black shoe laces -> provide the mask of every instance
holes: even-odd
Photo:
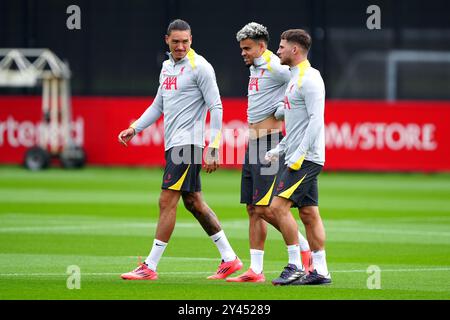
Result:
[[[280,276],[280,277],[284,279],[284,278],[288,278],[292,273],[296,271],[292,265],[287,265],[282,272]]]
[[[316,270],[312,271],[310,274],[306,275],[308,276],[304,279],[310,281],[314,281],[321,278],[322,276],[318,274]]]

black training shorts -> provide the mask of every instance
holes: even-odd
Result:
[[[273,196],[273,191],[276,184],[277,176],[279,176],[283,168],[284,158],[282,157],[278,161],[271,163],[264,160],[265,153],[275,147],[282,140],[283,136],[281,133],[274,133],[250,141],[246,151],[244,163],[242,167],[241,184],[241,203],[256,205],[269,205]]]
[[[274,191],[274,195],[291,200],[294,203],[292,207],[314,206],[318,206],[318,177],[323,167],[320,165],[310,161],[305,160],[298,171],[292,170],[285,166],[280,178]]]
[[[185,145],[183,146],[176,146],[171,148],[165,152],[165,156],[166,164],[163,177],[162,189],[172,190],[186,192],[197,192],[201,191],[201,185],[200,174],[202,162],[203,148],[193,145]]]

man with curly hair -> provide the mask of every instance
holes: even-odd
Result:
[[[236,38],[240,45],[242,55],[245,65],[250,69],[250,78],[248,86],[248,106],[247,113],[249,129],[249,141],[242,170],[241,185],[241,203],[246,204],[249,220],[249,235],[251,264],[249,269],[240,276],[226,279],[230,282],[265,282],[263,271],[264,246],[267,235],[267,221],[283,233],[283,227],[279,226],[269,207],[280,166],[278,162],[270,163],[264,159],[265,154],[282,139],[282,122],[284,115],[284,94],[290,78],[289,68],[280,64],[279,58],[268,49],[269,35],[266,27],[256,22],[251,22],[246,25],[237,33]],[[295,271],[292,276],[299,276],[303,273],[302,260],[306,270],[309,270],[310,256],[309,245],[305,238],[298,231],[298,239],[291,243],[286,243],[288,247],[289,263]],[[291,224],[286,227],[297,231],[297,224],[293,218]]]

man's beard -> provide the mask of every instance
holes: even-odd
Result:
[[[291,61],[291,59],[287,58],[283,59],[280,59],[280,64],[283,65],[290,65]]]

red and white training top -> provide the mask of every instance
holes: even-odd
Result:
[[[305,60],[298,65],[291,68],[291,79],[287,87],[285,97],[285,115],[286,135],[280,143],[280,151],[285,151],[285,162],[289,167],[294,168],[300,166],[304,159],[323,166],[325,162],[325,127],[324,120],[325,98],[325,88],[323,80],[320,73],[317,69],[312,68],[308,60]]]
[[[288,66],[281,65],[278,57],[269,50],[266,50],[261,57],[255,58],[253,65],[250,68],[250,77],[248,87],[248,104],[247,113],[248,123],[252,124],[262,121],[271,116],[276,112],[278,108],[283,106],[283,101],[286,88],[291,76]]]

